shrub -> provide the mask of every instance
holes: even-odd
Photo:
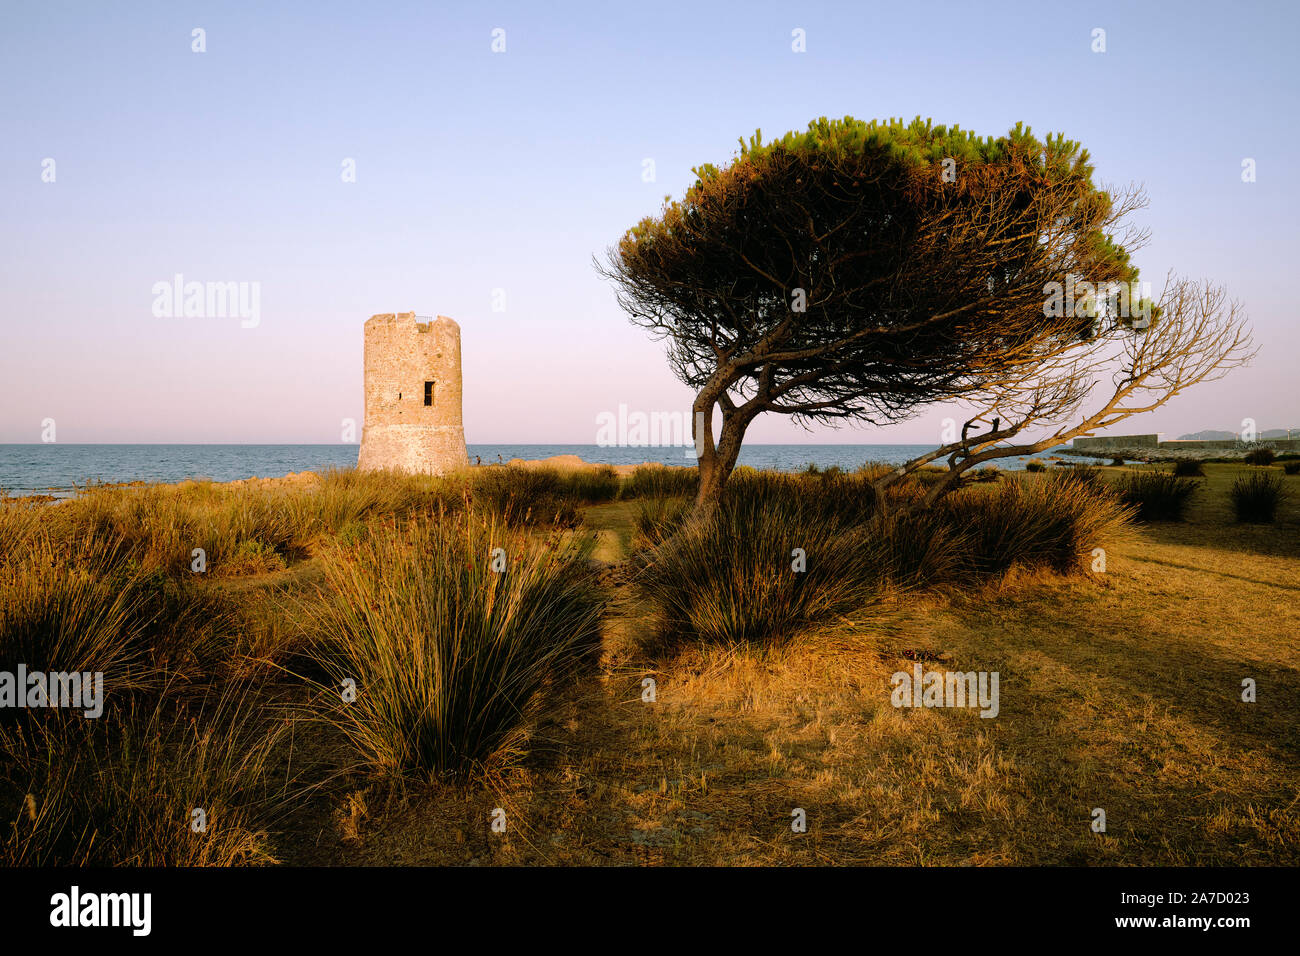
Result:
[[[323,554],[326,583],[318,616],[308,624],[317,628],[316,659],[329,678],[322,698],[333,702],[325,716],[353,742],[365,767],[385,775],[417,774],[427,779],[465,774],[520,753],[530,719],[542,702],[544,690],[568,674],[598,647],[602,601],[588,562],[592,541],[555,533],[541,542],[472,515],[443,515],[397,528],[378,528],[353,548],[327,547]],[[361,688],[354,702],[340,704],[338,689],[350,677]],[[506,570],[495,572],[496,548],[504,549]]]
[[[117,557],[134,559],[140,565],[176,573],[188,568],[192,549],[203,546],[211,558],[220,546],[211,540],[202,541],[191,514],[191,503],[173,486],[152,486],[141,488],[118,486],[90,486],[56,509],[47,524],[48,537],[73,562],[84,552],[84,542],[92,542],[92,548],[102,552],[111,549]]]
[[[665,628],[688,637],[727,644],[783,638],[846,614],[856,618],[888,588],[912,588],[962,582],[1004,573],[1015,565],[1071,573],[1098,546],[1120,531],[1132,513],[1111,491],[1095,481],[1064,471],[1033,481],[1015,477],[993,485],[973,484],[948,495],[929,511],[918,507],[925,490],[921,483],[905,482],[889,487],[876,507],[846,508],[834,498],[816,495],[821,482],[781,475],[746,476],[730,486],[717,510],[705,518],[682,521],[681,511],[644,509],[638,523],[649,549],[638,555],[637,586],[662,610]],[[807,566],[801,573],[792,569],[793,549],[803,548]]]
[[[1267,447],[1259,447],[1251,450],[1246,454],[1244,459],[1247,464],[1258,466],[1267,466],[1273,464],[1276,456],[1273,450]]]
[[[1201,461],[1194,459],[1186,459],[1175,462],[1172,473],[1176,476],[1181,477],[1204,477],[1205,472]]]
[[[415,513],[454,509],[464,504],[464,476],[410,475],[392,471],[361,472],[354,469],[327,469],[319,474],[319,480],[283,491],[277,496],[290,515],[295,547],[304,548],[318,536],[340,533],[378,517],[403,517]]]
[[[879,559],[865,532],[825,518],[820,509],[797,495],[798,481],[785,475],[730,483],[723,499],[710,515],[689,521],[644,558],[635,580],[640,591],[662,610],[664,627],[672,633],[704,641],[731,645],[751,641],[779,640],[868,605],[880,594]]]
[[[98,720],[87,720],[78,713],[52,712],[20,725],[0,725],[0,811],[9,824],[0,835],[0,863],[11,866],[224,866],[275,862],[265,828],[285,805],[284,792],[272,786],[272,755],[284,732],[284,723],[267,721],[236,687],[213,700],[175,707],[160,701],[119,703]],[[196,833],[191,827],[193,809],[203,808],[207,830]]]
[[[42,512],[46,506],[27,502],[21,499],[12,499],[0,497],[0,565],[19,559],[29,552],[38,536]]]
[[[260,539],[269,547],[287,549],[293,541],[293,524],[288,511],[269,499],[268,494],[245,486],[230,488],[208,483],[187,483],[179,485],[130,486],[95,486],[86,489],[74,499],[55,508],[48,523],[48,536],[66,550],[71,560],[77,561],[87,542],[112,550],[117,558],[131,560],[146,570],[159,569],[172,574],[189,573],[192,549],[203,548],[209,566],[214,568],[235,552],[244,540]]]
[[[236,635],[248,625],[243,610],[246,600],[228,595],[225,590],[189,579],[175,579],[159,570],[143,571],[128,562],[114,568],[109,577],[130,597],[131,615],[123,639],[128,635],[140,645],[143,658],[152,674],[150,684],[155,686],[164,675],[175,675],[195,679],[212,674],[217,667],[231,663],[236,654]]]
[[[694,496],[698,489],[698,467],[682,468],[659,465],[642,465],[634,469],[630,475],[623,479],[620,496],[627,499],[644,498],[658,498]]]
[[[900,588],[917,588],[949,583],[959,578],[966,565],[965,542],[954,530],[942,510],[915,510],[904,507],[883,510],[868,523],[866,536],[880,581]]]
[[[612,500],[618,496],[621,488],[621,482],[615,468],[609,464],[594,467],[574,469],[562,476],[562,489],[564,494],[579,502],[603,502]]]
[[[1132,513],[1113,493],[1090,480],[1080,480],[1069,472],[1059,472],[1042,481],[1010,480],[990,489],[965,489],[945,498],[939,506],[954,534],[961,535],[967,571],[977,576],[999,575],[1017,566],[1051,570],[1062,574],[1076,571],[1093,549],[1118,533]]]
[[[72,566],[47,543],[40,551],[0,567],[0,671],[14,673],[19,663],[33,671],[104,672],[108,681],[119,687],[134,687],[143,679],[143,652],[136,638],[139,628],[132,625],[144,615],[140,591],[88,568]],[[5,708],[0,710],[0,719],[23,713]]]
[[[232,554],[214,569],[215,573],[229,576],[261,574],[284,570],[286,566],[284,559],[272,546],[258,539],[245,539],[234,548]]]
[[[1117,488],[1123,500],[1136,508],[1136,517],[1143,521],[1183,521],[1188,502],[1199,486],[1195,479],[1179,477],[1164,470],[1129,471],[1118,483]]]
[[[1289,461],[1283,464],[1283,468],[1286,475],[1293,475],[1300,474],[1300,461]]]
[[[885,463],[868,461],[858,468],[853,474],[865,481],[870,482],[883,477],[894,470],[896,466]]]
[[[119,560],[114,550],[81,553],[72,558],[45,541],[36,553],[0,568],[0,670],[12,672],[20,662],[30,670],[104,673],[106,685],[121,693],[160,688],[169,674],[194,678],[206,673],[231,654],[236,620],[222,591],[169,577],[162,569],[142,570],[133,559]]]
[[[823,469],[814,463],[809,463],[802,475],[807,478],[813,478],[831,481],[837,480],[845,475],[844,469],[837,465],[833,465]]]
[[[1028,472],[1035,473],[1041,472],[1045,470],[1045,466],[1041,461],[1034,459],[1030,459],[1025,463],[1024,470]]]
[[[1275,520],[1278,507],[1286,495],[1283,479],[1274,472],[1255,472],[1237,477],[1229,491],[1237,521],[1251,523],[1271,523]]]
[[[652,548],[657,546],[669,537],[682,526],[690,512],[690,507],[686,502],[680,499],[656,498],[643,503],[634,516],[634,532],[633,545],[634,549]]]
[[[1126,465],[1125,459],[1121,457],[1113,457],[1110,462],[1111,467],[1122,467]]]
[[[219,575],[274,570],[285,560],[307,555],[320,538],[380,517],[395,517],[463,506],[465,478],[334,469],[293,482],[231,485],[200,482],[146,486],[88,486],[74,499],[49,510],[45,526],[49,539],[61,545],[74,558],[91,542],[114,551],[118,558],[133,561],[144,571],[159,569],[176,576],[188,577],[194,547],[204,549],[209,571]],[[8,522],[0,518],[0,537]]]
[[[468,489],[472,506],[487,516],[495,516],[511,527],[536,526],[575,527],[580,520],[572,499],[566,492],[569,487],[556,469],[508,466],[489,468],[475,475]]]
[[[1108,485],[1099,467],[1085,465],[1063,466],[1051,474],[1051,480],[1066,484],[1073,483],[1083,485],[1093,489],[1102,490],[1107,489]]]
[[[841,471],[835,473],[821,472],[815,479],[807,474],[793,475],[764,471],[748,470],[733,477],[727,487],[727,493],[748,498],[754,502],[786,507],[800,506],[818,515],[823,520],[840,524],[858,524],[870,518],[876,512],[877,494],[869,479],[861,474],[849,475]]]
[[[926,465],[917,469],[906,479],[924,486],[929,486],[941,480],[948,471],[948,467],[932,465]]]

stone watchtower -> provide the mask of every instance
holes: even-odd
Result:
[[[414,313],[373,315],[364,325],[364,424],[357,470],[395,469],[403,472],[440,474],[469,465],[463,429],[460,330],[456,322],[444,316],[420,323]]]

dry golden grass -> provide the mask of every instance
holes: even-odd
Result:
[[[654,609],[636,600],[623,562],[633,546],[637,500],[586,507],[582,517],[614,602],[598,670],[568,678],[532,733],[527,759],[485,782],[467,787],[410,785],[336,773],[355,761],[340,736],[318,725],[293,726],[289,775],[318,782],[268,844],[277,859],[290,864],[557,865],[852,865],[1161,864],[1294,865],[1300,861],[1300,670],[1300,475],[1285,478],[1291,492],[1275,525],[1237,525],[1226,490],[1245,466],[1210,464],[1186,522],[1141,524],[1109,551],[1105,574],[1067,578],[1022,572],[980,589],[895,597],[865,625],[847,622],[770,647],[667,647],[655,638]],[[242,608],[237,673],[264,676],[267,702],[292,703],[308,693],[298,682],[271,679],[302,639],[286,609],[323,580],[319,558],[307,557],[193,585],[217,590]],[[983,720],[975,710],[893,708],[890,675],[919,661],[929,670],[999,671],[1000,716]],[[1091,832],[1092,810],[1106,810],[1107,833]],[[1258,702],[1240,701],[1245,677],[1257,682]],[[794,810],[806,811],[807,833],[791,832]],[[655,680],[655,702],[642,700],[645,679]],[[504,813],[505,832],[491,827],[497,809]]]
[[[483,788],[402,793],[368,801],[369,817],[347,816],[346,843],[337,831],[286,852],[291,862],[364,864],[968,865],[1135,864],[1293,865],[1300,860],[1300,769],[1296,703],[1300,698],[1300,509],[1292,497],[1275,527],[1233,525],[1225,492],[1239,466],[1212,465],[1185,525],[1144,525],[1107,555],[1107,573],[1090,578],[1016,575],[975,593],[908,598],[868,632],[847,624],[773,648],[736,651],[693,647],[666,654],[649,641],[651,609],[633,602],[626,589],[606,630],[602,675],[570,687],[565,702],[537,731],[533,756],[513,774]],[[929,669],[999,671],[1001,714],[985,720],[972,710],[893,708],[889,676],[919,660]],[[586,524],[600,534],[602,559],[613,563],[630,546],[633,507],[621,502],[587,509]],[[1241,702],[1241,680],[1257,681],[1258,703]],[[1106,810],[1107,833],[1090,831],[1094,807]],[[807,833],[790,830],[795,808],[806,810]],[[642,701],[642,680],[656,680],[657,701]],[[491,831],[494,809],[505,810],[506,832]]]

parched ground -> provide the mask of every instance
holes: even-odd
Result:
[[[1106,572],[1091,579],[1013,579],[977,594],[905,597],[868,625],[851,623],[768,650],[662,649],[648,609],[634,602],[617,569],[629,547],[635,502],[592,507],[585,516],[618,597],[600,670],[565,688],[562,705],[537,729],[532,757],[510,775],[470,790],[388,787],[338,780],[301,808],[276,840],[284,862],[316,864],[939,864],[1156,864],[1293,865],[1300,861],[1300,478],[1287,478],[1293,496],[1275,527],[1236,527],[1227,512],[1226,487],[1240,466],[1213,465],[1187,524],[1142,526],[1108,554]],[[894,708],[889,676],[918,662],[928,670],[998,671],[1001,713],[985,720],[975,710]],[[329,762],[337,744],[304,741],[301,760]],[[1242,701],[1244,679],[1255,681],[1257,701]],[[642,700],[644,679],[655,680],[656,701]],[[1091,830],[1097,808],[1105,812],[1105,833]],[[490,827],[496,809],[504,811],[505,833]],[[802,809],[807,832],[791,830]]]

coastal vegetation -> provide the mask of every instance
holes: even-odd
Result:
[[[1136,509],[1137,519],[1144,521],[1182,521],[1185,515],[1189,501],[1199,489],[1200,483],[1192,478],[1180,477],[1174,473],[1158,470],[1137,470],[1126,473],[1117,486],[1122,498]]]
[[[1273,523],[1276,519],[1278,507],[1287,494],[1287,487],[1281,475],[1271,470],[1254,472],[1238,477],[1231,486],[1230,493],[1237,521],[1253,523]]]
[[[971,474],[933,507],[918,507],[942,472],[921,469],[880,491],[881,466],[784,474],[738,469],[720,506],[706,520],[689,520],[699,477],[694,468],[485,468],[443,478],[336,472],[246,483],[92,487],[57,505],[5,499],[0,510],[0,667],[103,674],[102,716],[41,706],[0,709],[0,861],[6,864],[199,865],[330,863],[1292,863],[1300,858],[1293,700],[1299,614],[1289,592],[1300,570],[1300,508],[1282,467],[1209,463],[1202,479],[1180,478],[1157,466],[1054,467],[1037,474]],[[890,675],[917,666],[1002,674],[1002,716],[892,706]],[[1089,831],[1091,807],[1112,807],[1109,833]],[[1269,690],[1249,705],[1240,700],[1243,675]],[[808,811],[808,833],[790,832],[793,807]],[[1181,522],[1151,519],[1174,508]]]
[[[518,755],[543,689],[569,676],[598,651],[604,599],[587,565],[591,539],[553,532],[533,537],[472,512],[441,513],[397,527],[380,526],[354,545],[328,544],[322,553],[325,582],[319,607],[308,605],[304,624],[313,638],[313,655],[328,675],[318,684],[323,698],[329,701],[328,718],[352,743],[361,767],[389,775],[414,774],[425,779],[453,779]],[[602,484],[580,485],[600,494]]]

